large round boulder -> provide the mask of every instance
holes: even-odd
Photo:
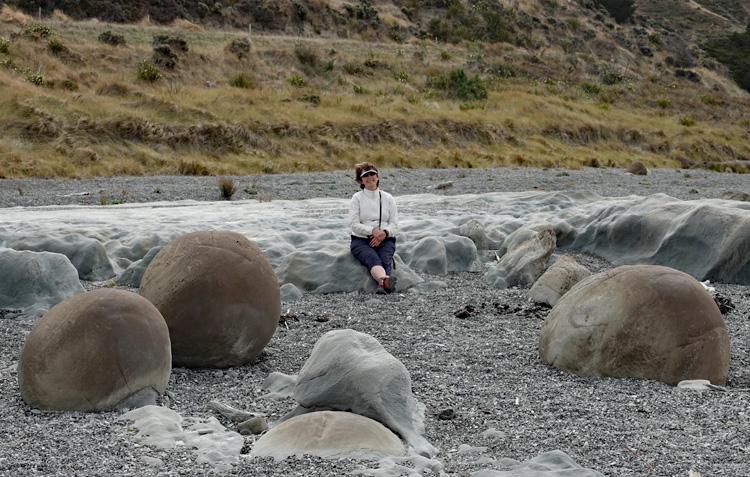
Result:
[[[272,457],[282,459],[292,456],[312,455],[327,458],[351,458],[374,459],[385,456],[401,456],[405,454],[405,449],[400,439],[393,432],[377,421],[354,413],[338,411],[319,411],[297,416],[285,421],[272,429],[257,441],[251,453],[252,457]]]
[[[163,315],[169,329],[172,346],[172,358],[175,365],[191,367],[225,367],[245,364],[254,359],[272,337],[280,316],[280,293],[277,278],[267,259],[256,245],[240,234],[232,232],[202,231],[187,234],[172,241],[159,252],[147,269],[141,281],[140,294],[152,302]]]
[[[585,278],[563,296],[547,317],[542,329],[539,348],[540,356],[543,361],[578,374],[651,379],[673,384],[690,379],[707,379],[716,384],[725,384],[729,366],[729,338],[719,310],[712,297],[697,280],[682,272],[667,267],[646,265],[620,267]]]
[[[89,411],[135,406],[153,401],[156,396],[166,390],[171,370],[170,340],[166,324],[159,312],[150,302],[136,294],[121,290],[100,289],[76,295],[54,306],[35,325],[26,339],[18,366],[19,387],[23,398],[31,406],[44,409]]]

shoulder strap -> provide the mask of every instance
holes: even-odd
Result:
[[[379,220],[378,229],[381,229],[382,217],[382,194],[379,190]]]

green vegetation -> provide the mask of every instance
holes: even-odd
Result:
[[[708,53],[726,66],[730,71],[735,82],[745,90],[750,91],[750,49],[750,31],[746,31],[742,33],[734,33],[722,38],[716,39],[707,43],[705,48]]]
[[[488,92],[480,76],[468,77],[462,69],[457,69],[449,72],[449,73],[436,76],[429,79],[428,84],[432,87],[443,91],[448,97],[465,101],[482,100],[488,98]]]
[[[152,63],[147,61],[142,61],[138,66],[137,73],[137,77],[141,80],[149,83],[153,83],[161,78],[161,74],[158,68]]]
[[[3,37],[0,37],[0,53],[7,54],[9,51],[10,45],[10,41]]]
[[[240,73],[231,78],[229,82],[230,86],[238,88],[246,89],[250,89],[254,87],[254,83],[250,77],[243,73]]]

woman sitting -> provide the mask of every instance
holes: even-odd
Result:
[[[398,216],[396,204],[392,195],[379,189],[379,174],[377,169],[370,161],[355,165],[355,180],[359,183],[362,190],[354,194],[351,201],[350,214],[351,236],[351,253],[369,270],[372,277],[377,283],[376,293],[382,294],[392,292],[395,288],[395,277],[391,276],[393,256],[395,252],[396,242],[396,236],[398,232]]]

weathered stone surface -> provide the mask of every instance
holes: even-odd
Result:
[[[443,241],[435,237],[426,237],[417,242],[409,251],[409,266],[416,271],[436,275],[443,275],[447,274],[448,268],[448,261],[446,247]]]
[[[405,452],[402,442],[393,432],[375,420],[351,412],[333,411],[319,411],[293,417],[273,428],[256,442],[251,453],[251,457],[271,457],[282,459],[292,456],[312,455],[327,458],[349,458],[372,459],[388,456],[402,456]]]
[[[558,258],[536,281],[529,291],[529,298],[536,303],[545,303],[553,307],[564,294],[578,282],[591,274],[587,268],[577,263],[571,256],[563,255]]]
[[[328,332],[319,339],[299,375],[293,395],[300,406],[283,419],[288,419],[296,415],[318,410],[346,410],[377,420],[401,436],[417,453],[430,456],[435,455],[437,451],[422,435],[424,430],[422,405],[417,402],[412,393],[410,375],[402,363],[385,350],[377,340],[369,335],[348,329]]]
[[[17,310],[19,316],[35,318],[56,304],[69,297],[84,291],[79,279],[77,272],[66,256],[57,253],[22,251],[0,248],[0,309]]]
[[[292,283],[284,283],[280,288],[280,293],[282,302],[290,303],[298,300],[303,296],[303,292]]]
[[[558,450],[545,452],[524,462],[520,462],[511,465],[511,469],[506,471],[486,470],[480,471],[472,474],[472,477],[604,477],[604,475],[594,470],[584,468],[578,464],[569,456],[562,451]]]
[[[476,219],[472,219],[460,225],[458,231],[458,235],[469,238],[474,243],[477,250],[487,250],[488,246],[489,240],[484,226]]]
[[[63,254],[69,259],[78,272],[80,279],[94,281],[102,281],[113,277],[115,273],[104,246],[100,241],[77,233],[72,233],[64,235],[56,236],[28,237],[10,242],[7,246],[16,250],[43,251]]]
[[[167,323],[172,344],[172,354],[175,365],[191,367],[224,367],[249,363],[266,345],[275,331],[280,314],[280,298],[278,282],[272,268],[258,247],[239,233],[206,231],[187,234],[172,241],[159,252],[147,269],[141,281],[140,294],[148,299],[159,309]]]
[[[139,287],[144,273],[150,264],[161,249],[161,246],[155,246],[148,251],[143,258],[133,262],[117,279],[117,284],[123,286],[127,286],[135,288]]]
[[[542,328],[539,349],[541,359],[545,362],[577,374],[652,379],[674,384],[686,379],[707,379],[716,384],[726,383],[729,361],[729,341],[724,322],[714,300],[699,282],[683,272],[660,266],[637,265],[620,267],[588,277],[577,284],[562,298],[549,314]]]
[[[544,272],[548,260],[556,246],[556,236],[554,230],[548,227],[539,231],[523,228],[517,230],[508,236],[506,240],[507,250],[498,263],[491,268],[486,275],[488,280],[494,287],[503,289],[514,286],[528,286],[534,283]]]
[[[290,253],[278,268],[279,281],[284,284],[290,283],[302,290],[315,293],[349,292],[359,290],[375,291],[376,286],[367,269],[358,262],[351,254],[348,245],[342,244],[336,247],[311,251],[298,251]],[[423,280],[401,259],[397,247],[397,253],[394,257],[394,265],[393,275],[398,279],[398,290],[406,290]]]
[[[138,403],[143,403],[149,394],[152,399],[166,390],[171,370],[170,340],[166,324],[156,308],[144,298],[126,291],[103,288],[74,296],[56,305],[38,321],[26,339],[18,366],[18,378],[22,397],[31,406],[45,409],[86,411],[111,409],[117,407],[134,395],[139,395]]]

